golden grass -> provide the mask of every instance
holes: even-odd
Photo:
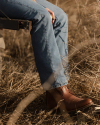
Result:
[[[68,39],[69,45],[69,61],[70,67],[69,72],[70,80],[69,78],[70,88],[78,95],[84,97],[90,97],[96,104],[100,104],[100,83],[99,85],[100,77],[100,44],[99,40],[100,34],[100,4],[99,0],[65,0],[67,1],[59,0],[54,1],[52,0],[48,0],[62,8],[67,14],[69,18],[69,41]],[[36,90],[41,87],[39,76],[35,65],[35,61],[33,52],[32,47],[30,35],[29,31],[22,30],[18,31],[4,30],[4,39],[6,44],[6,48],[5,53],[3,59],[2,76],[2,80],[0,82],[0,124],[3,125],[7,122],[9,117],[12,113],[19,102],[24,98],[32,91],[37,92]],[[85,114],[81,112],[78,112],[77,116],[70,117],[67,113],[65,119],[61,114],[57,113],[53,113],[47,110],[45,104],[45,93],[35,99],[26,109],[25,109],[17,122],[17,125],[30,125],[37,124],[38,121],[42,124],[53,125],[85,125],[89,124],[90,125],[95,124],[99,125],[100,123],[99,119],[99,115],[94,116],[92,113],[92,109]]]

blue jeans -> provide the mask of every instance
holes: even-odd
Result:
[[[59,87],[68,84],[67,79],[68,81],[68,71],[65,76],[65,74],[63,64],[66,66],[68,66],[68,22],[68,18],[66,14],[63,10],[49,2],[45,0],[35,0],[38,2],[35,2],[31,0],[0,0],[0,8],[9,18],[18,19],[31,20],[32,22],[32,28],[31,32],[32,44],[34,52],[36,64],[40,77],[42,86],[44,90],[47,90]],[[47,8],[54,12],[55,16],[55,21],[53,25],[50,17],[50,13],[44,8]],[[4,17],[2,16],[4,16],[0,11],[0,16]]]

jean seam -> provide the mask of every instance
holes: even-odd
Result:
[[[35,12],[37,11],[32,8],[24,4],[19,3],[21,2],[15,2],[14,0],[14,2],[7,0],[8,1],[11,3],[16,3],[20,5],[22,5],[29,8],[34,10]]]
[[[11,3],[16,3],[20,5],[20,6],[24,6],[30,9],[31,12],[32,10],[32,13],[34,9],[34,14],[35,13],[38,13],[39,15],[43,15],[41,14],[33,8],[30,7],[24,4],[22,4],[19,2],[15,2],[9,1]],[[8,1],[8,0],[7,0],[7,1]]]

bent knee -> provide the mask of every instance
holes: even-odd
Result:
[[[64,21],[68,22],[68,17],[66,13],[62,10],[61,11],[61,17]]]
[[[33,17],[33,21],[35,18],[35,20],[39,21],[43,20],[41,21],[47,22],[51,21],[50,13],[45,9],[46,10],[40,11],[42,12],[37,12],[34,18]]]
[[[60,8],[58,8],[59,16],[58,14],[58,19],[63,21],[64,22],[68,22],[68,17],[66,13]]]

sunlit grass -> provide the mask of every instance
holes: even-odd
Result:
[[[68,44],[69,46],[69,62],[70,66],[69,73],[70,78],[69,81],[71,89],[78,95],[82,96],[86,96],[92,98],[95,103],[99,104],[100,100],[100,96],[99,98],[100,92],[100,84],[99,86],[100,77],[99,72],[100,74],[100,44],[99,40],[100,34],[100,11],[99,6],[100,8],[100,2],[95,0],[65,0],[67,1],[59,0],[54,1],[48,0],[50,1],[54,4],[58,5],[60,7],[67,13],[69,20]],[[2,75],[2,79],[0,82],[0,105],[2,110],[1,111],[1,118],[2,124],[6,122],[7,121],[9,116],[13,111],[17,105],[29,92],[33,90],[36,92],[35,89],[40,87],[40,81],[38,73],[36,68],[35,63],[34,55],[31,42],[30,32],[28,31],[22,30],[18,31],[4,30],[4,38],[6,46],[5,53],[3,59]],[[84,115],[81,117],[82,113],[79,117],[78,115],[78,120],[73,117],[70,120],[70,116],[65,122],[65,120],[61,115],[55,114],[51,115],[51,114],[45,119],[43,119],[43,124],[47,124],[49,123],[55,125],[61,124],[62,125],[73,123],[80,124],[84,125],[88,123],[90,119],[86,119]],[[19,124],[24,125],[26,121],[27,125],[35,124],[40,120],[42,119],[41,114],[44,115],[48,113],[47,109],[46,111],[42,105],[40,109],[38,110],[35,108],[34,110],[32,107],[33,111],[32,113],[30,107],[23,113],[18,122]],[[38,103],[42,100],[43,101],[45,96],[45,92],[44,95],[37,100],[36,102],[38,106],[39,108],[41,104],[43,103]],[[25,114],[28,113],[28,115]]]

